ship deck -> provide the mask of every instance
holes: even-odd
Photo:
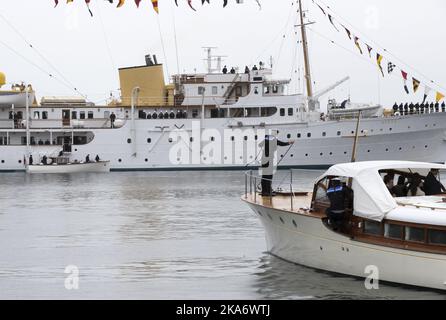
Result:
[[[296,214],[312,216],[316,218],[322,219],[326,217],[325,213],[316,211],[316,212],[310,210],[311,203],[313,194],[309,192],[303,192],[299,193],[294,193],[294,198],[291,193],[278,193],[272,197],[264,197],[259,194],[249,193],[241,198],[242,200],[250,204],[258,205],[264,207]]]

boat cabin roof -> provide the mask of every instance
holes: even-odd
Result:
[[[418,201],[422,201],[425,207],[431,210],[435,209],[442,210],[446,210],[446,204],[440,204],[438,200],[428,197],[421,198],[417,197],[410,198],[410,203],[404,204],[404,198],[394,198],[388,190],[381,176],[381,172],[386,171],[392,171],[410,173],[418,173],[423,176],[427,175],[431,169],[446,170],[446,165],[419,162],[399,161],[374,161],[370,162],[362,162],[339,164],[332,167],[316,181],[318,182],[331,177],[344,177],[352,179],[352,187],[354,194],[354,215],[376,221],[381,221],[385,218],[393,211],[401,206],[413,204]],[[429,224],[437,224],[433,219]],[[399,220],[405,221],[403,218]]]

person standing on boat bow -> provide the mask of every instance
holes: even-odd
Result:
[[[275,169],[274,161],[278,146],[290,146],[294,144],[294,141],[284,142],[277,139],[278,132],[276,130],[275,134],[265,135],[265,139],[259,145],[263,150],[260,173],[261,173],[262,179],[261,185],[262,187],[262,196],[270,196],[273,194],[272,189],[272,182]]]
[[[110,116],[111,128],[114,128],[115,127],[114,123],[115,125],[116,116],[113,111]]]

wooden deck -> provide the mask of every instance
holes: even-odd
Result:
[[[254,193],[248,193],[248,196],[242,195],[242,200],[252,204],[256,204],[265,207],[297,214],[313,216],[319,218],[324,218],[326,217],[325,213],[319,212],[313,212],[310,210],[312,198],[312,193],[294,193],[293,201],[291,201],[291,197],[292,197],[290,193],[279,193],[272,197],[263,197],[259,194],[255,195]]]

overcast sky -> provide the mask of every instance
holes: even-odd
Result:
[[[0,70],[6,73],[9,82],[24,81],[32,83],[40,97],[46,95],[74,95],[73,91],[59,81],[74,85],[91,100],[100,103],[119,88],[117,68],[143,64],[145,53],[156,54],[159,61],[166,64],[166,73],[205,71],[203,45],[220,47],[216,53],[227,56],[224,63],[229,66],[238,66],[243,70],[245,65],[253,65],[273,57],[276,78],[294,79],[290,92],[304,90],[298,79],[297,65],[302,66],[302,55],[294,27],[297,22],[296,5],[292,6],[292,0],[261,0],[262,11],[254,0],[244,0],[243,5],[230,0],[226,9],[222,8],[223,0],[210,0],[210,5],[201,6],[201,0],[193,0],[197,13],[188,8],[186,0],[180,0],[178,9],[172,0],[159,0],[160,16],[153,11],[150,0],[143,0],[138,10],[132,0],[127,0],[125,6],[119,9],[104,0],[92,0],[91,8],[95,16],[91,19],[83,0],[77,0],[70,6],[62,0],[56,9],[52,0],[1,0],[0,13],[30,42],[37,48],[38,52],[27,47],[25,41],[0,18]],[[391,105],[396,101],[421,101],[424,90],[423,83],[432,80],[439,84],[430,86],[446,93],[446,47],[446,2],[441,0],[416,1],[412,0],[324,0],[319,2],[330,6],[340,32],[336,31],[318,8],[309,0],[304,0],[309,20],[316,23],[310,26],[309,35],[312,70],[317,91],[348,75],[351,80],[325,97],[323,104],[330,98],[342,99],[351,96],[352,100],[360,102],[373,102]],[[382,79],[374,58],[370,59],[363,43],[364,56],[360,54],[339,25],[341,19],[355,34],[381,52],[393,62],[421,81],[422,85],[417,95],[405,95],[399,69],[391,76],[387,76],[387,59],[383,64],[386,77]],[[52,79],[40,69],[53,73],[60,81]],[[175,26],[178,46],[178,67],[175,46]],[[16,54],[4,46],[15,49]]]

